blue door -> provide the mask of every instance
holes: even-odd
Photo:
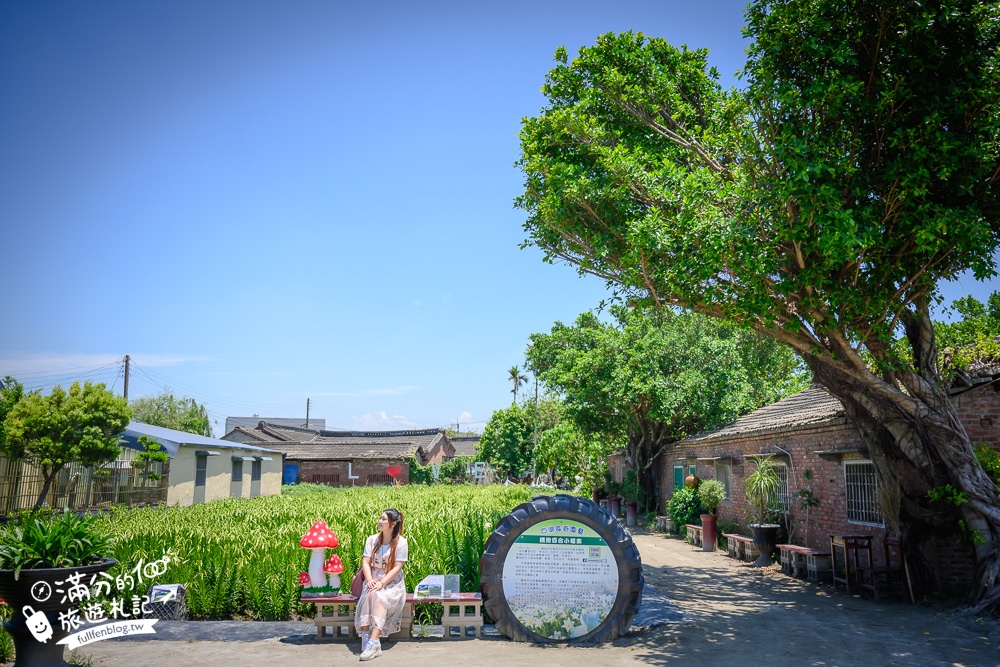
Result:
[[[286,463],[283,468],[283,476],[282,483],[286,485],[294,484],[298,483],[299,465],[295,464]]]

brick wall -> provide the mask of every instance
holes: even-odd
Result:
[[[351,461],[351,473],[359,479],[349,480],[348,469],[348,461],[323,461],[286,459],[286,462],[299,464],[299,483],[313,483],[314,476],[326,476],[318,479],[316,483],[325,483],[332,486],[364,486],[369,485],[369,475],[375,480],[372,484],[385,484],[386,468],[392,465],[398,465],[402,468],[402,472],[396,479],[403,484],[409,483],[410,473],[409,461],[399,460],[370,460],[366,459]],[[330,476],[339,476],[337,481],[330,480]]]
[[[699,479],[716,478],[716,465],[707,459],[727,457],[730,464],[730,497],[717,511],[720,521],[738,522],[742,531],[747,531],[749,508],[743,492],[743,480],[753,465],[746,455],[783,450],[791,452],[791,460],[786,456],[775,457],[774,461],[788,465],[788,485],[790,495],[809,485],[821,504],[810,509],[807,538],[805,515],[792,498],[793,542],[829,552],[829,534],[864,534],[873,536],[873,544],[878,544],[885,534],[884,527],[850,522],[847,517],[845,461],[862,459],[865,447],[856,429],[841,418],[816,426],[806,426],[750,435],[687,443],[661,455],[658,470],[662,513],[666,501],[673,493],[674,465],[682,465],[686,476],[689,465],[695,465]],[[987,444],[1000,449],[1000,394],[989,384],[953,398],[958,413],[974,444]],[[940,590],[957,590],[969,585],[974,569],[974,552],[969,546],[955,540],[953,536],[940,536],[929,543],[927,555],[935,565],[936,587]],[[861,453],[830,454],[822,455],[816,453],[860,448]],[[805,470],[811,471],[812,479],[808,482],[802,477]]]

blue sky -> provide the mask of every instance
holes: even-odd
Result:
[[[521,362],[528,336],[595,306],[606,294],[602,283],[544,263],[537,249],[520,250],[522,214],[511,206],[523,183],[517,168],[519,120],[542,108],[541,84],[558,45],[573,51],[607,31],[634,30],[711,50],[711,60],[730,85],[743,60],[741,1],[427,3],[213,2],[8,2],[0,4],[0,206],[7,285],[1,296],[5,322],[0,333],[0,370],[35,388],[90,377],[121,390],[121,357],[134,358],[129,397],[159,392],[164,385],[206,403],[221,436],[226,415],[304,416],[306,399],[331,428],[414,428],[455,424],[481,429],[493,410],[511,403],[506,369]],[[967,293],[983,298],[996,286],[965,279],[942,290],[948,300]]]

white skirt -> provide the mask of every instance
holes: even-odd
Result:
[[[389,584],[380,590],[373,591],[364,586],[356,607],[355,626],[359,632],[362,627],[379,628],[383,635],[391,634],[399,631],[401,627],[401,619],[406,596],[405,582],[401,571]],[[386,573],[384,569],[372,566],[372,578],[377,581],[384,577]]]

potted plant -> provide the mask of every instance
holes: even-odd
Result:
[[[780,486],[780,479],[771,463],[771,456],[753,458],[755,468],[744,480],[746,498],[753,511],[750,527],[753,534],[754,543],[760,555],[753,565],[759,567],[766,567],[773,564],[772,554],[776,546],[779,525],[767,522],[768,509]]]
[[[605,471],[604,491],[608,502],[608,507],[613,516],[618,517],[620,513],[621,497],[620,499],[621,484],[615,481],[610,471]]]
[[[15,643],[15,667],[30,667],[34,665],[67,665],[63,658],[65,645],[57,643],[68,635],[59,619],[60,614],[66,614],[76,603],[55,592],[57,584],[78,573],[83,581],[89,581],[91,577],[114,566],[116,561],[105,556],[110,550],[110,540],[94,528],[94,517],[71,514],[68,509],[60,515],[27,514],[7,525],[0,535],[0,596],[12,609],[12,616],[5,626]],[[52,630],[52,637],[44,642],[36,640],[28,626],[24,608],[29,607],[29,613],[44,614]]]
[[[702,482],[698,487],[699,498],[707,513],[701,515],[703,551],[715,551],[717,544],[717,518],[715,514],[717,508],[725,499],[725,487],[720,481],[712,479]]]
[[[636,526],[636,517],[638,504],[643,501],[644,495],[643,491],[638,481],[636,473],[629,469],[621,486],[621,495],[625,501],[626,509],[626,526]]]

